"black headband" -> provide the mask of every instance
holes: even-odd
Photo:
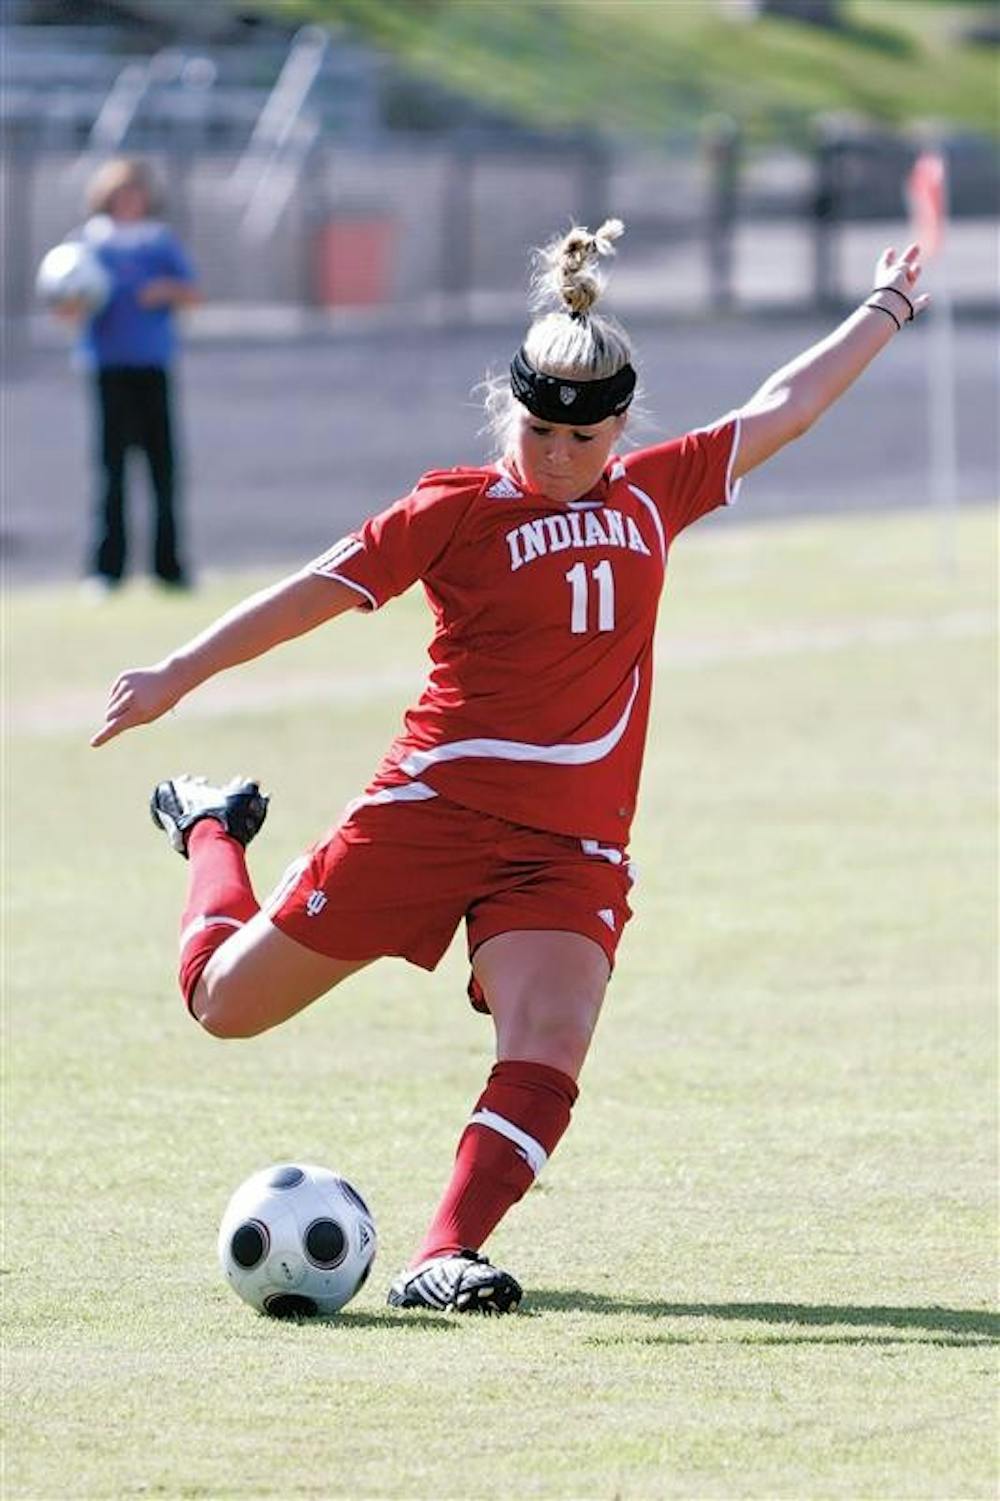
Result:
[[[534,415],[548,422],[577,426],[595,425],[612,415],[621,414],[630,405],[637,380],[636,371],[628,363],[610,377],[583,381],[551,376],[536,371],[529,363],[522,346],[515,355],[510,366],[511,388],[514,396]]]

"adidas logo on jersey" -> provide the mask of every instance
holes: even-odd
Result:
[[[507,475],[503,474],[486,492],[487,498],[502,499],[523,499],[523,492],[516,487]]]

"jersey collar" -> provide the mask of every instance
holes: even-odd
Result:
[[[624,477],[624,467],[618,455],[611,455],[604,471],[595,485],[582,497],[563,503],[563,508],[570,510],[581,510],[597,508],[606,504],[611,484]],[[552,504],[557,504],[544,494],[531,491],[524,480],[520,476],[515,464],[511,462],[498,464],[499,473],[510,485],[515,486],[526,497],[548,501]]]

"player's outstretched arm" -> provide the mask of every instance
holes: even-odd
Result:
[[[152,667],[128,669],[117,678],[111,688],[103,722],[89,742],[96,749],[124,731],[154,721],[175,706],[188,692],[219,672],[259,656],[283,642],[292,639],[357,606],[361,600],[357,592],[339,582],[302,571],[242,601],[188,643]]]
[[[848,389],[877,354],[897,335],[901,326],[926,308],[930,298],[914,292],[922,270],[919,245],[911,244],[900,258],[892,247],[886,249],[877,262],[871,295],[831,334],[771,375],[742,409],[740,443],[734,467],[735,478],[760,465],[789,442],[803,434]]]

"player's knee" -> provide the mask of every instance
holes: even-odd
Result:
[[[202,981],[196,989],[191,1006],[191,1013],[202,1029],[220,1040],[232,1040],[251,1037],[266,1029],[244,1005],[234,1004],[235,998],[226,994],[226,988],[221,986],[210,987]]]
[[[254,1035],[257,1029],[247,1029],[240,1020],[214,1008],[209,1008],[204,1013],[195,1013],[195,1017],[202,1029],[219,1040],[233,1040]]]
[[[506,1031],[504,1042],[506,1055],[543,1063],[575,1076],[588,1052],[596,1021],[596,1013],[587,1008],[557,1013],[548,1012],[545,1008],[536,1008],[522,1015]]]
[[[567,1020],[549,1026],[542,1024],[534,1029],[535,1051],[544,1053],[547,1058],[557,1060],[555,1066],[565,1067],[569,1060],[582,1059],[588,1050],[593,1033],[593,1021]]]

